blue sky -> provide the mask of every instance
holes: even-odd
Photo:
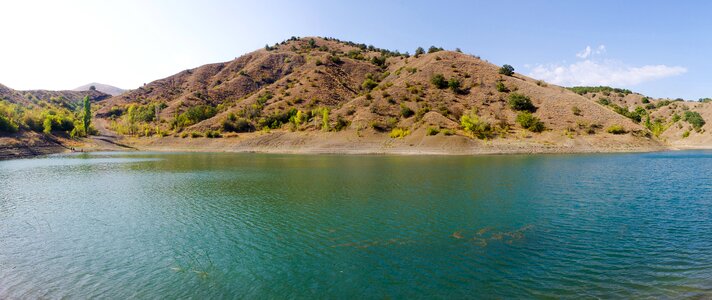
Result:
[[[712,23],[706,20],[712,9],[712,1],[665,2],[661,1],[388,1],[187,1],[3,1],[0,5],[0,32],[7,44],[0,46],[0,83],[18,89],[68,89],[94,81],[130,88],[203,64],[229,60],[248,52],[293,36],[329,36],[412,53],[417,46],[439,45],[447,49],[459,48],[496,64],[511,64],[521,73],[559,84],[604,84],[632,89],[651,96],[693,99],[712,96],[712,60],[708,59],[712,38]]]

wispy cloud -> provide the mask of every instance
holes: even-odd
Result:
[[[607,59],[595,59],[594,57],[600,55],[605,54],[606,48],[603,44],[595,48],[588,46],[580,52],[575,55],[582,60],[569,64],[562,63],[546,64],[540,64],[532,67],[529,76],[547,81],[555,84],[567,86],[584,85],[596,85],[629,86],[634,85],[653,80],[684,74],[688,70],[684,67],[678,66],[657,65],[631,66],[619,61]]]
[[[588,46],[580,52],[576,54],[576,56],[582,59],[586,59],[594,55],[598,55],[602,54],[606,52],[606,48],[605,45],[599,45],[598,47],[594,49],[590,46]]]

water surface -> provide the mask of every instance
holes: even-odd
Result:
[[[97,153],[0,162],[0,298],[316,298],[418,298],[422,297],[489,298],[646,298],[712,297],[712,152],[692,151],[637,154],[447,157],[431,156],[361,156],[174,153]]]

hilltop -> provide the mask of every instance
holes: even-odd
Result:
[[[92,83],[86,84],[76,88],[71,91],[88,91],[92,89],[93,86],[95,90],[96,90],[101,92],[107,94],[114,96],[119,95],[124,92],[125,92],[125,90],[114,86],[94,82]]]
[[[419,48],[413,55],[331,38],[294,38],[248,53],[231,61],[206,65],[183,71],[97,103],[94,123],[103,140],[140,149],[207,151],[244,151],[318,153],[424,153],[449,154],[645,151],[684,147],[708,147],[712,143],[705,120],[712,119],[712,104],[653,99],[630,91],[605,87],[564,88],[528,77],[501,66],[494,65],[476,56],[433,46],[426,50]],[[96,137],[86,147],[96,149]]]

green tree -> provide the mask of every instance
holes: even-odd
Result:
[[[528,111],[532,112],[536,110],[536,108],[533,104],[530,98],[524,95],[517,93],[512,93],[509,97],[509,103],[511,108],[517,111]]]
[[[421,55],[425,53],[425,51],[422,47],[418,47],[415,51],[415,55],[417,58],[420,54]]]
[[[88,136],[90,132],[89,127],[90,129],[91,121],[91,106],[89,98],[89,96],[85,96],[84,98],[83,105],[83,120],[84,132],[86,136]]]
[[[514,72],[514,68],[510,65],[506,64],[499,69],[499,74],[505,75],[508,76],[512,76]]]

